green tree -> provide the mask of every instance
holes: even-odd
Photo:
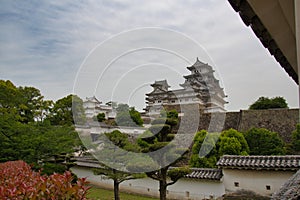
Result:
[[[176,125],[178,121],[178,115],[174,111],[166,113],[162,112],[160,117],[152,121],[152,125],[149,129],[142,137],[138,139],[138,143],[141,147],[143,152],[153,152],[160,149],[164,148],[164,152],[163,150],[162,153],[157,153],[151,154],[151,157],[157,162],[157,166],[161,166],[160,169],[146,173],[148,177],[153,179],[159,181],[160,200],[166,200],[166,195],[167,187],[177,182],[181,178],[191,171],[186,167],[170,169],[170,167],[178,161],[187,151],[187,149],[183,149],[177,148],[172,145],[169,145],[169,142],[174,138],[174,134],[171,133],[172,127]]]
[[[15,119],[18,121],[24,121],[23,117],[24,113],[22,113],[22,110],[26,107],[21,103],[25,101],[23,101],[22,96],[19,89],[10,81],[9,80],[5,81],[4,80],[0,80],[0,112],[2,115],[6,115],[6,114],[10,115],[14,115]]]
[[[5,81],[0,79],[0,113],[14,113],[16,119],[23,123],[27,123],[37,121],[42,121],[49,112],[48,112],[51,106],[51,101],[45,101],[39,90],[33,87],[17,87],[9,80]]]
[[[293,154],[299,154],[300,152],[300,124],[298,124],[297,123],[296,128],[292,133],[292,137],[291,148]]]
[[[122,126],[130,126],[132,127],[137,126],[141,126],[143,125],[143,121],[139,112],[137,111],[136,111],[134,107],[130,107],[126,104],[118,104],[118,105],[116,109],[117,113],[115,120],[117,125]]]
[[[2,113],[0,119],[0,162],[3,162],[11,160],[17,160],[19,152],[18,151],[19,145],[17,139],[18,135],[22,134],[22,124],[14,118],[16,114],[17,113]]]
[[[220,148],[219,152],[222,154],[235,155],[240,155],[242,147],[242,146],[238,140],[237,138],[233,137],[223,137],[220,143]]]
[[[99,115],[98,113],[96,117],[98,122],[102,122],[105,121],[106,117],[105,119],[105,113],[99,113]]]
[[[0,156],[0,162],[3,162],[11,160],[23,160],[29,163],[35,164],[37,167],[39,163],[47,164],[46,163],[59,155],[64,154],[70,154],[74,153],[76,147],[79,147],[81,144],[77,133],[74,129],[74,127],[68,126],[53,126],[48,123],[37,123],[23,124],[17,121],[12,120],[11,118],[7,117],[6,119],[0,118],[0,149],[1,147]],[[56,167],[61,168],[58,161]],[[48,168],[44,166],[45,170]]]
[[[49,119],[52,125],[73,125],[76,121],[76,124],[84,124],[86,120],[85,117],[83,105],[83,101],[76,95],[71,94],[67,96],[60,99],[56,101],[51,111],[51,116],[49,116]]]
[[[136,108],[132,107],[131,107],[129,111],[130,116],[133,121],[136,125],[141,126],[143,125],[143,121],[139,112],[134,109]]]
[[[52,126],[49,121],[44,119],[49,117],[52,101],[45,101],[39,90],[32,87],[16,87],[12,82],[0,80],[0,158],[0,162],[3,162],[11,160],[24,160],[29,163],[37,165],[42,162],[44,164],[43,168],[47,168],[48,164],[47,162],[64,154],[65,156],[74,153],[76,147],[80,147],[81,145],[78,135],[73,126],[60,126],[58,125]],[[55,163],[51,166],[58,166],[58,160],[54,159]]]
[[[269,130],[262,128],[251,128],[251,129],[244,133],[245,139],[246,139],[249,146],[250,151],[250,155],[284,155],[285,153],[285,145],[283,141],[278,134],[279,133],[269,131]]]
[[[243,134],[233,129],[229,129],[222,132],[221,134],[217,133],[208,133],[205,129],[197,133],[194,138],[194,143],[192,147],[192,153],[190,161],[190,166],[194,167],[205,168],[210,168],[215,167],[217,162],[221,156],[226,154],[231,155],[248,155],[249,149],[247,142],[244,137]],[[201,155],[201,149],[205,152],[210,152],[206,155]]]
[[[228,155],[248,155],[249,151],[249,147],[245,138],[243,134],[234,129],[228,129],[230,130],[226,130],[221,133],[219,143],[218,142],[219,148],[219,156],[227,154]]]
[[[277,108],[288,108],[288,105],[286,101],[283,97],[276,97],[269,99],[271,98],[265,97],[258,97],[260,98],[256,101],[251,105],[250,105],[249,109],[252,110],[270,109]]]
[[[20,93],[20,111],[22,119],[22,122],[26,123],[35,121],[37,118],[40,111],[40,110],[47,109],[49,108],[45,108],[44,99],[43,101],[44,97],[41,95],[40,90],[39,90],[33,87],[28,87],[24,86],[26,87],[19,87],[18,89]]]
[[[114,188],[114,199],[116,200],[120,200],[119,187],[120,184],[125,181],[134,179],[143,178],[146,176],[143,174],[138,174],[128,173],[121,171],[105,166],[103,166],[103,168],[94,169],[94,174],[97,175],[102,175],[106,176],[103,178],[111,179],[113,180]]]
[[[35,121],[42,122],[46,119],[47,119],[47,117],[51,115],[51,109],[53,108],[54,102],[51,100],[43,100],[40,105],[37,109],[36,111],[35,109]]]
[[[2,110],[3,113],[5,111],[2,109],[13,109],[17,110],[19,109],[20,101],[20,96],[21,96],[20,92],[12,82],[8,80],[7,81],[1,80],[0,81],[0,107]]]
[[[129,165],[130,155],[127,155],[128,152],[139,152],[140,147],[135,144],[130,142],[128,138],[128,135],[124,134],[117,130],[113,131],[113,132],[104,134],[99,136],[98,141],[103,141],[107,140],[107,139],[113,143],[113,145],[108,142],[104,142],[105,146],[100,152],[96,153],[97,157],[103,163],[100,163],[103,168],[94,169],[94,174],[99,175],[104,175],[108,179],[112,179],[114,184],[114,200],[120,200],[119,191],[119,187],[120,183],[124,182],[124,181],[133,179],[142,178],[146,175],[142,173],[134,173],[126,172],[127,165]],[[106,165],[105,163],[116,163],[116,167]],[[123,171],[119,170],[118,171],[119,165],[122,166]]]
[[[126,112],[128,112],[130,108],[128,104],[125,104],[121,103],[117,105],[116,109],[117,113]]]
[[[194,138],[194,143],[192,147],[192,154],[189,163],[191,167],[204,168],[213,168],[219,158],[218,151],[216,147],[216,142],[218,141],[220,133],[209,133],[205,130],[200,130],[202,131],[197,132]],[[206,155],[201,156],[199,155],[201,147],[205,152],[209,151],[210,152]]]

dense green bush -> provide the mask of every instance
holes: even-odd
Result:
[[[300,154],[300,124],[297,124],[296,129],[292,132],[292,136],[291,149],[292,153],[296,154]]]
[[[250,149],[250,155],[284,155],[285,153],[285,145],[283,141],[278,134],[279,133],[269,131],[269,130],[262,128],[253,128],[244,133],[245,139],[246,139]]]
[[[194,143],[192,147],[192,154],[190,160],[190,166],[194,167],[205,168],[211,168],[216,167],[216,164],[220,157],[225,154],[230,155],[248,155],[249,149],[247,142],[244,137],[243,134],[233,129],[223,131],[220,135],[219,133],[208,133],[206,130],[202,130],[195,135],[194,139]]]
[[[100,113],[98,114],[97,114],[96,118],[98,122],[102,122],[105,121],[105,113]]]

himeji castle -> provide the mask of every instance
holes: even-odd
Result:
[[[174,90],[169,90],[170,86],[168,85],[167,80],[162,80],[156,81],[151,85],[153,88],[152,92],[146,94],[146,107],[144,110],[149,114],[158,114],[162,109],[167,107],[169,108],[176,109],[180,114],[180,105],[187,104],[198,104],[201,111],[205,113],[216,112],[224,112],[225,110],[224,106],[227,102],[225,100],[226,96],[224,92],[224,89],[220,87],[219,80],[215,79],[213,67],[208,64],[202,62],[197,58],[196,62],[191,66],[187,67],[191,74],[183,76],[185,78],[185,82],[179,85],[183,88]]]

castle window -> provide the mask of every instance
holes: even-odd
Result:
[[[156,101],[159,103],[161,103],[161,100]]]
[[[234,186],[237,187],[239,187],[239,182],[234,182]]]
[[[271,186],[270,185],[266,185],[266,190],[271,190]]]
[[[172,100],[171,103],[175,103],[175,100]]]

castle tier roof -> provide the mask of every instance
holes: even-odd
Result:
[[[83,102],[91,102],[101,104],[102,102],[98,100],[95,96],[91,97],[86,97],[86,100]]]
[[[206,64],[200,61],[199,60],[197,56],[197,59],[195,63],[191,66],[187,67],[188,70],[192,71],[194,69],[206,68],[209,69],[209,72],[214,72],[214,71],[211,66],[206,63]]]
[[[162,95],[166,94],[166,91],[161,90],[159,91],[155,90],[153,91],[144,95],[149,96],[158,95]]]
[[[217,166],[223,168],[247,169],[265,170],[269,170],[273,169],[278,170],[296,170],[300,169],[300,155],[296,155],[276,156],[243,156],[229,155],[225,155],[221,157],[217,163]]]
[[[196,73],[198,74],[195,73],[194,74],[184,75],[183,77],[187,79],[190,78],[195,78],[193,77],[199,78],[197,77],[202,77],[204,76],[200,73]]]
[[[153,87],[160,86],[164,86],[168,88],[170,87],[168,83],[167,84],[167,80],[162,80],[158,81],[154,81],[156,82],[150,85]]]

